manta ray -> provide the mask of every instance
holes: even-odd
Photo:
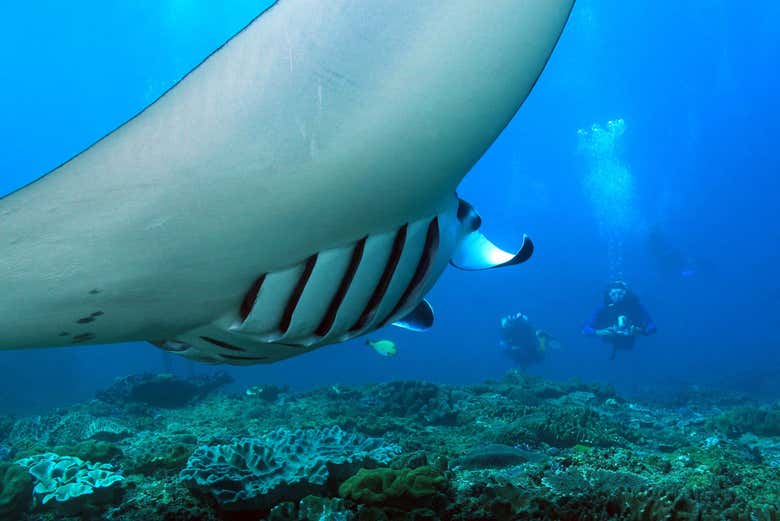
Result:
[[[0,199],[0,349],[10,349],[144,341],[199,361],[227,364],[270,363],[368,333],[390,323],[418,331],[432,326],[434,312],[424,297],[449,263],[467,271],[523,263],[534,246],[525,235],[516,253],[501,251],[479,232],[480,218],[474,209],[456,195],[458,184],[519,109],[545,66],[572,8],[573,0],[414,1],[278,0],[143,111],[37,181]]]

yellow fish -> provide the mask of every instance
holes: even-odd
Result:
[[[393,356],[397,354],[397,349],[396,345],[393,341],[384,339],[375,341],[369,340],[366,341],[366,344],[373,348],[377,353],[383,356]]]

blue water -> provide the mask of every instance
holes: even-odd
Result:
[[[395,358],[380,357],[358,340],[273,365],[231,369],[240,386],[264,382],[303,386],[410,378],[457,383],[500,377],[512,364],[498,351],[498,320],[504,314],[521,311],[560,339],[561,347],[528,372],[551,378],[610,382],[626,393],[699,384],[736,388],[770,398],[780,396],[777,313],[780,308],[780,231],[778,138],[780,134],[780,50],[776,30],[780,4],[763,0],[742,5],[727,1],[639,2],[580,0],[543,76],[514,120],[465,180],[459,192],[481,212],[486,234],[509,250],[528,232],[538,247],[531,261],[518,267],[481,273],[447,271],[429,296],[436,311],[436,327],[424,335],[389,328],[371,336],[395,339],[400,351]],[[269,3],[241,0],[222,5],[201,0],[67,3],[44,1],[6,6],[0,26],[0,138],[3,144],[0,195],[15,190],[63,162],[142,109],[256,15]],[[171,361],[146,343],[121,345],[0,352],[0,412],[38,410],[87,398],[118,376],[141,371],[163,371]],[[610,361],[604,344],[580,335],[580,328],[602,297],[603,287],[615,271],[620,271],[656,320],[660,333],[639,340],[635,349]],[[607,152],[588,149],[576,131],[622,118],[626,127]],[[695,273],[677,273],[659,266],[659,253],[647,245],[654,229],[677,253],[697,260]],[[211,367],[176,359],[172,369],[183,375],[212,371]]]

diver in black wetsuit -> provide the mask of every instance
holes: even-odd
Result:
[[[544,358],[548,349],[556,346],[557,342],[550,334],[542,330],[537,330],[530,322],[527,316],[521,313],[517,313],[502,318],[500,331],[501,337],[500,344],[505,354],[511,358],[516,365],[522,368],[541,362]]]
[[[604,298],[604,304],[594,311],[582,331],[584,335],[601,337],[603,341],[612,345],[612,351],[610,359],[614,358],[617,351],[632,349],[634,345],[636,336],[644,336],[653,334],[657,331],[657,327],[646,310],[640,303],[638,298],[623,281],[614,281],[607,286]]]

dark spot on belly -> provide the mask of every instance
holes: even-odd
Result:
[[[91,317],[86,317],[78,319],[76,322],[76,323],[80,324],[84,324],[92,322],[96,319],[95,318],[90,316]]]
[[[91,315],[92,317],[96,317],[104,315],[104,312],[99,310],[97,311],[92,313]]]
[[[89,294],[94,295],[101,293],[99,289],[91,289],[93,290],[89,291]]]
[[[85,333],[84,333],[74,336],[73,339],[74,343],[78,343],[86,341],[92,340],[97,336],[93,333],[89,332]]]

